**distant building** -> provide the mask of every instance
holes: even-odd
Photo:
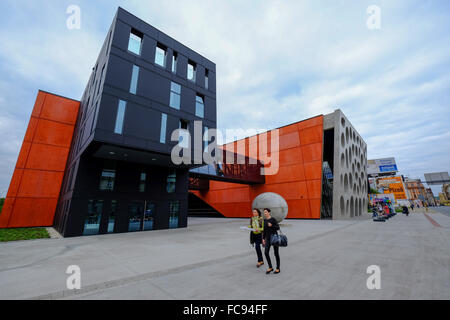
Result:
[[[426,200],[428,204],[428,205],[432,205],[435,206],[436,204],[435,198],[431,188],[427,188],[425,189],[426,195]]]
[[[414,201],[417,200],[426,201],[427,196],[426,193],[425,188],[422,183],[420,179],[411,179],[407,178],[405,179],[405,183],[407,190],[409,199]]]

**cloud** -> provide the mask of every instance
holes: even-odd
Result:
[[[450,66],[450,4],[445,1],[376,1],[381,8],[382,30],[368,30],[366,26],[366,10],[374,1],[215,1],[181,1],[177,0],[151,1],[111,1],[105,2],[73,1],[82,8],[82,30],[74,32],[65,29],[65,4],[53,1],[8,1],[0,7],[0,12],[9,17],[1,22],[0,37],[2,44],[0,68],[2,81],[24,89],[26,99],[8,94],[9,87],[0,85],[0,107],[12,114],[0,116],[0,131],[13,141],[12,135],[19,137],[24,134],[23,120],[31,110],[36,89],[44,86],[48,90],[75,98],[80,97],[118,5],[123,7],[213,61],[217,64],[217,99],[219,128],[275,128],[313,116],[328,113],[340,107],[367,143],[369,158],[396,156],[401,171],[417,175],[430,171],[449,171],[450,149],[447,141],[450,121],[450,83],[448,73]],[[0,153],[6,168],[13,168],[17,151],[13,144]],[[9,134],[7,128],[2,129],[2,123],[14,119],[19,129]],[[2,186],[9,184],[0,176]]]

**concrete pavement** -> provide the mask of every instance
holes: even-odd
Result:
[[[248,219],[219,219],[191,218],[187,229],[169,230],[64,239],[50,239],[0,244],[0,299],[36,298],[41,299],[450,299],[450,218],[440,213],[428,213],[440,226],[433,225],[424,214],[416,210],[408,217],[400,214],[383,223],[374,223],[368,216],[355,220],[331,221],[287,220],[282,230],[289,236],[289,246],[280,250],[282,272],[278,275],[265,275],[265,268],[255,269],[256,255],[248,243],[248,233],[239,229]],[[66,290],[66,268],[70,265],[77,265],[81,267],[82,289],[78,291]],[[369,265],[378,265],[381,270],[381,290],[367,290],[366,282],[369,275],[366,271]]]

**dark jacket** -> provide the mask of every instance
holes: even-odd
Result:
[[[272,234],[276,234],[277,232],[280,228],[278,223],[275,218],[271,217],[270,219],[264,220],[264,226],[263,235],[263,239],[266,239],[266,241],[270,241],[270,238]],[[267,224],[270,223],[273,225],[271,227]]]

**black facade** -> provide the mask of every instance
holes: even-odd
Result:
[[[216,71],[215,64],[119,7],[83,95],[54,222],[55,228],[65,237],[107,233],[186,227],[187,223],[188,191],[188,172],[191,166],[175,166],[170,159],[171,150],[179,142],[171,140],[171,133],[177,128],[186,128],[194,137],[194,121],[202,121],[202,131],[216,128]],[[187,78],[195,74],[193,81]]]

